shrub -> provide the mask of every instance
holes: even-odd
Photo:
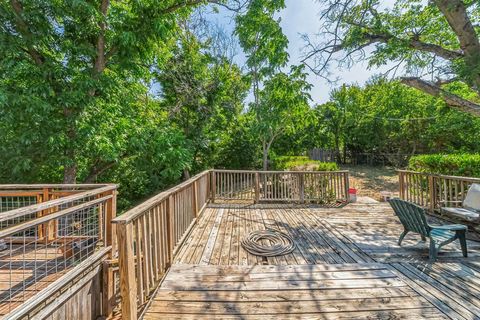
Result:
[[[438,154],[432,155],[424,155],[414,156],[410,158],[408,168],[411,170],[429,173],[449,175],[473,177],[480,177],[480,154],[450,154],[448,155]]]
[[[339,170],[338,165],[333,162],[323,162],[319,161],[311,160],[306,156],[280,156],[273,159],[274,169],[277,170],[284,170],[307,171],[332,171]]]
[[[316,170],[317,171],[334,171],[339,170],[339,169],[338,165],[334,162],[325,162],[315,161],[315,162],[318,166]]]

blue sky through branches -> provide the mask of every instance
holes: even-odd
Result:
[[[319,32],[320,24],[319,18],[321,9],[319,3],[314,0],[286,0],[286,8],[278,15],[281,19],[281,24],[284,34],[289,38],[289,46],[288,51],[290,56],[290,60],[289,64],[299,64],[303,56],[305,43],[301,36],[303,33],[312,37]],[[332,79],[338,78],[340,80],[336,84],[332,84],[310,72],[308,80],[313,86],[311,93],[313,104],[318,103],[322,103],[328,100],[330,90],[337,85],[344,83],[350,84],[354,83],[363,84],[373,75],[387,71],[392,66],[386,66],[380,69],[368,70],[366,62],[357,62],[350,70],[345,69],[331,68],[331,73]],[[207,14],[207,20],[221,28],[225,33],[229,33],[233,32],[234,26],[234,21],[232,17],[232,13],[219,7],[220,13],[215,13]],[[235,62],[242,66],[245,62],[245,57],[238,47]],[[383,0],[381,6],[390,7],[394,2],[394,0]]]

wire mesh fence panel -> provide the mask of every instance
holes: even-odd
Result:
[[[3,245],[0,252],[0,316],[6,315],[14,309],[36,295],[75,266],[93,254],[99,246],[105,246],[106,210],[107,203],[113,198],[112,194],[108,195],[104,192],[91,191],[84,196],[77,196],[73,199],[66,198],[58,199],[69,194],[60,195],[51,193],[47,196],[39,195],[26,201],[17,201],[14,206],[12,200],[8,205],[9,211],[3,211],[0,215],[0,241]]]
[[[1,195],[0,198],[0,212],[3,212],[38,203],[37,202],[37,198],[39,198],[35,195],[27,196]]]

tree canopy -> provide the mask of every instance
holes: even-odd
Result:
[[[367,60],[371,67],[394,63],[391,72],[405,71],[401,79],[402,83],[418,89],[428,94],[442,98],[448,105],[459,110],[480,116],[480,41],[478,36],[480,16],[480,5],[479,1],[463,0],[436,0],[432,1],[408,0],[395,1],[393,7],[389,8],[377,0],[330,0],[321,2],[324,10],[321,16],[322,24],[320,35],[321,40],[307,39],[309,49],[304,61],[318,74],[328,77],[328,68],[335,62],[348,67],[361,60]],[[455,81],[463,83],[475,94],[475,99],[468,99],[452,92],[444,85]]]
[[[408,77],[398,81],[391,81],[382,76],[374,77],[365,85],[342,85],[332,90],[328,102],[317,104],[311,98],[306,65],[291,65],[288,53],[288,39],[283,32],[279,15],[286,5],[284,0],[196,0],[94,1],[12,0],[0,3],[0,183],[114,182],[120,185],[119,209],[124,209],[148,195],[206,168],[253,169],[268,168],[269,159],[284,155],[300,155],[315,147],[337,150],[340,163],[354,154],[371,153],[387,155],[401,166],[408,155],[435,152],[480,152],[475,136],[480,128],[480,120],[462,111],[476,114],[479,101],[478,64],[475,42],[479,16],[478,2],[470,1],[434,1],[428,4],[411,0],[397,1],[393,8],[386,9],[377,1],[357,0],[325,2],[324,23],[325,43],[310,42],[312,53],[306,57],[307,66],[324,76],[331,62],[338,61],[348,66],[364,58],[373,66],[396,61]],[[223,33],[201,18],[201,8],[214,4],[232,12],[235,25],[233,35]],[[245,65],[239,64],[233,54],[236,41],[245,55]],[[466,29],[458,30],[457,25],[464,22]]]

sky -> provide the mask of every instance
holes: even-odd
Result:
[[[305,43],[301,36],[302,34],[313,35],[319,31],[320,24],[319,19],[320,7],[317,1],[313,0],[286,0],[286,9],[282,10],[279,15],[281,19],[281,26],[284,33],[288,38],[289,42],[288,52],[290,57],[289,64],[294,65],[300,64]],[[310,93],[314,104],[326,102],[329,98],[329,92],[335,87],[343,83],[350,84],[356,83],[361,85],[374,75],[389,69],[389,66],[379,69],[369,70],[366,63],[358,62],[350,70],[334,68],[330,70],[332,74],[332,78],[340,78],[336,84],[332,84],[310,72],[308,78],[313,87]],[[220,9],[220,13],[210,14],[207,17],[208,20],[222,28],[225,32],[229,33],[233,32],[234,26],[234,22],[231,18],[232,14],[226,10]],[[234,60],[238,65],[245,65],[245,57],[239,48]],[[390,6],[395,0],[384,0],[381,6]]]

